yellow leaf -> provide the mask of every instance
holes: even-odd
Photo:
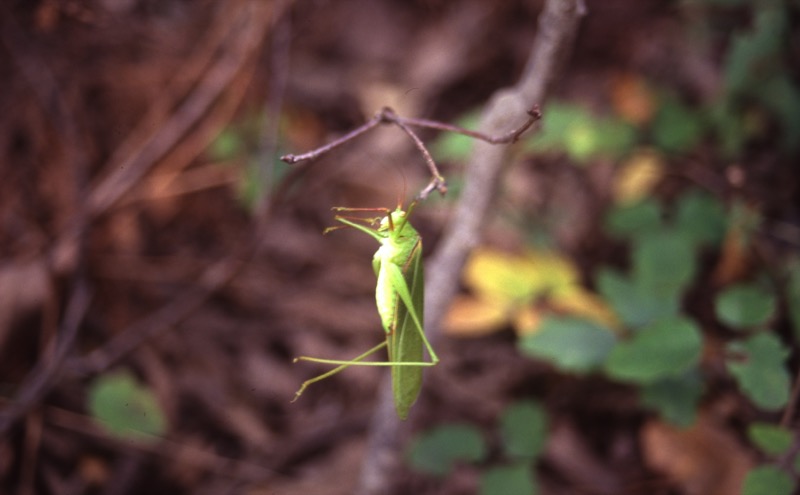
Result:
[[[530,251],[525,255],[525,260],[536,274],[536,280],[535,295],[540,297],[543,296],[550,296],[569,292],[579,283],[579,276],[578,271],[574,264],[568,259],[554,252],[540,251]]]
[[[581,316],[612,328],[618,325],[614,313],[609,309],[601,298],[581,286],[578,270],[568,258],[551,251],[528,251],[522,255],[515,255],[487,248],[475,249],[465,268],[465,284],[473,291],[473,296],[457,297],[445,319],[444,328],[447,334],[463,336],[480,336],[499,330],[510,324],[519,335],[537,331],[541,321],[548,312]]]
[[[494,250],[488,249],[476,249],[472,255],[465,269],[464,278],[467,285],[480,297],[487,299],[497,299],[507,302],[512,302],[529,299],[531,295],[531,280],[536,277],[535,271],[518,257]]]
[[[615,178],[613,195],[617,203],[630,203],[647,196],[664,175],[664,165],[661,156],[654,151],[644,150],[636,153],[624,163],[620,167]]]
[[[607,305],[602,298],[595,294],[580,287],[575,287],[575,289],[569,293],[557,296],[550,300],[550,304],[557,312],[571,315],[580,316],[598,323],[611,329],[618,328],[619,324],[615,314]]]
[[[492,333],[501,329],[507,324],[511,305],[467,296],[457,296],[451,305],[443,323],[443,329],[446,334],[457,336],[471,337],[480,336]]]
[[[465,283],[480,297],[487,299],[497,299],[511,303],[525,304],[553,292],[558,292],[575,283],[578,278],[577,271],[570,261],[554,253],[542,251],[530,251],[522,256],[511,255],[500,251],[485,248],[474,251],[465,269]]]

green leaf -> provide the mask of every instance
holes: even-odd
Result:
[[[526,140],[528,150],[540,152],[563,152],[567,148],[566,143],[569,135],[580,134],[580,129],[587,127],[586,123],[592,119],[592,115],[580,106],[556,102],[551,102],[544,107],[540,132],[533,135]]]
[[[642,287],[641,282],[637,283],[612,270],[606,269],[599,269],[597,284],[599,293],[610,303],[622,323],[631,328],[638,328],[655,321],[677,315],[680,301],[677,294],[663,295],[647,287]]]
[[[547,415],[545,411],[536,401],[519,401],[506,409],[501,419],[501,433],[506,452],[512,458],[534,459],[540,455],[544,447],[547,433]]]
[[[678,298],[686,287],[693,279],[696,269],[695,257],[691,242],[684,235],[668,230],[661,230],[640,239],[635,245],[632,255],[633,269],[632,275],[637,287],[667,300]]]
[[[684,153],[693,149],[699,143],[705,129],[705,124],[700,115],[673,98],[666,98],[658,112],[653,123],[653,138],[655,145],[667,152]]]
[[[727,346],[727,350],[730,355],[727,360],[727,367],[730,373],[734,375],[742,391],[760,408],[771,411],[781,409],[787,402],[789,397],[790,377],[783,363],[790,352],[773,333],[759,333],[742,342],[732,342]]]
[[[605,221],[605,228],[611,234],[617,237],[625,239],[633,239],[651,234],[662,227],[662,212],[660,204],[656,201],[649,198],[630,205],[618,206],[612,209],[607,215]]]
[[[791,495],[794,489],[794,483],[791,477],[786,473],[774,466],[770,465],[765,465],[750,470],[745,479],[743,484],[742,495]]]
[[[698,363],[702,349],[702,335],[694,322],[684,318],[674,318],[655,322],[636,333],[630,341],[618,343],[607,359],[605,370],[608,375],[615,379],[643,384],[653,383],[661,379],[678,376],[685,372]]]
[[[418,471],[438,476],[445,476],[452,468],[454,463],[461,461],[474,462],[482,460],[486,455],[486,447],[480,431],[473,426],[461,424],[447,424],[430,430],[416,438],[410,447],[409,460],[412,468]]]
[[[773,315],[776,309],[776,299],[773,293],[758,286],[750,284],[733,286],[720,293],[715,300],[715,307],[717,318],[726,325],[738,330],[747,329],[766,323]]]
[[[598,120],[596,124],[599,128],[598,133],[600,141],[596,149],[596,154],[605,157],[613,159],[618,159],[630,153],[637,141],[638,137],[636,128],[627,122],[617,117],[606,117]]]
[[[88,406],[93,417],[100,422],[111,433],[122,438],[155,441],[156,437],[164,434],[167,426],[165,417],[154,395],[147,387],[139,385],[132,375],[126,372],[120,372],[102,375],[93,382],[89,389]]]
[[[760,450],[769,455],[777,456],[787,451],[791,446],[793,441],[794,435],[792,431],[778,425],[768,423],[759,422],[749,425],[748,431],[748,435],[750,439]]]
[[[620,119],[611,117],[596,117],[583,106],[555,102],[547,105],[543,110],[542,130],[527,140],[526,150],[538,152],[564,152],[574,161],[582,163],[598,156],[617,158],[630,151],[636,140],[636,129]]]
[[[601,365],[614,345],[615,337],[609,330],[591,321],[572,317],[549,317],[543,321],[539,331],[525,336],[519,342],[519,349],[523,354],[533,357],[546,359],[562,370],[572,372],[587,372]]]
[[[666,378],[643,386],[640,392],[643,404],[657,411],[663,419],[681,427],[688,427],[694,422],[699,401],[704,391],[705,383],[695,369],[680,377]]]
[[[531,466],[526,463],[521,463],[516,465],[492,468],[488,470],[482,475],[480,483],[480,495],[534,495],[538,494],[538,487],[532,472]]]
[[[689,240],[696,245],[718,245],[724,237],[726,229],[726,216],[722,203],[712,196],[698,191],[691,191],[682,195],[678,202],[675,223],[675,227]]]

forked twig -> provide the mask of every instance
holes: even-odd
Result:
[[[281,157],[284,162],[291,164],[316,158],[367,132],[381,124],[395,124],[408,135],[422,155],[431,174],[432,178],[428,185],[420,191],[415,199],[424,200],[435,189],[443,195],[448,191],[445,179],[440,173],[431,155],[420,138],[409,126],[414,126],[458,133],[493,144],[513,143],[537,120],[541,118],[541,112],[537,104],[527,112],[529,119],[519,127],[499,136],[494,136],[453,125],[427,119],[407,118],[397,115],[390,107],[384,107],[368,121],[345,135],[329,143],[311,151],[300,155],[288,154]]]

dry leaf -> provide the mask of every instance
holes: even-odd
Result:
[[[614,78],[612,88],[612,103],[617,113],[626,120],[638,126],[648,123],[654,115],[656,110],[656,99],[654,95],[643,78],[633,73],[628,72],[621,74]]]
[[[650,467],[667,475],[680,486],[686,495],[727,495],[740,493],[743,480],[753,463],[749,454],[730,432],[714,422],[709,416],[703,414],[690,429],[682,429],[654,420],[645,425],[641,434],[642,448],[646,462]]]
[[[745,233],[741,229],[734,225],[727,233],[722,245],[720,258],[714,270],[713,279],[718,286],[725,286],[743,278],[747,273],[750,267],[750,255],[749,236]]]

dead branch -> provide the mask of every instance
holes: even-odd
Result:
[[[424,200],[432,192],[437,189],[443,196],[448,191],[445,179],[440,173],[430,153],[420,138],[410,127],[414,126],[459,133],[492,144],[514,143],[541,116],[538,106],[534,105],[528,112],[529,117],[527,121],[511,130],[497,135],[465,129],[457,126],[425,119],[400,117],[390,108],[384,107],[368,121],[345,135],[329,143],[311,151],[300,155],[288,154],[280,158],[287,163],[292,164],[316,158],[354,139],[381,124],[395,124],[413,141],[415,146],[422,156],[428,168],[432,178],[428,185],[420,191],[416,197],[417,200]]]

